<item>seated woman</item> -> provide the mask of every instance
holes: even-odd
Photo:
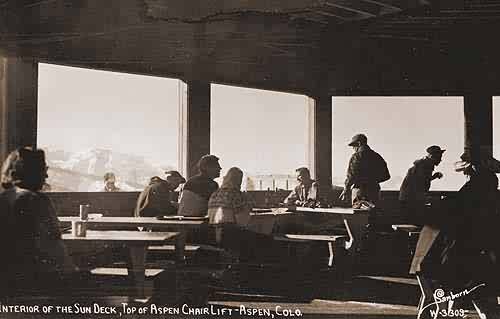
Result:
[[[222,186],[211,195],[208,205],[209,222],[215,231],[215,238],[218,245],[238,254],[241,259],[255,257],[256,248],[271,248],[273,241],[272,237],[251,231],[247,227],[250,220],[251,202],[240,189],[243,177],[243,173],[238,167],[232,167],[228,171],[223,180]]]
[[[50,199],[41,191],[47,177],[47,169],[44,151],[28,148],[21,148],[9,154],[2,167],[1,172],[1,181],[4,191],[0,193],[0,212],[3,219],[0,242],[1,254],[7,257],[1,265],[0,275],[3,282],[2,287],[10,287],[2,293],[11,294],[17,290],[33,289],[37,291],[53,291],[62,288],[63,278],[71,277],[77,273],[77,268],[69,257],[63,244],[55,211]]]

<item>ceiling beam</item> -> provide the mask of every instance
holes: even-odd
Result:
[[[215,0],[193,1],[186,0],[182,1],[174,0],[144,0],[147,7],[147,13],[149,17],[167,20],[177,19],[183,21],[201,21],[218,15],[236,13],[255,12],[271,14],[283,14],[297,12],[320,7],[324,5],[324,0],[254,0],[250,1],[246,0]]]
[[[375,9],[375,13],[373,9],[374,8],[367,9],[369,8],[364,8],[361,1],[355,1],[357,0],[352,1],[342,0],[330,0],[325,3],[325,4],[330,7],[334,7],[342,9],[356,13],[366,17],[374,17],[378,15],[379,11]]]

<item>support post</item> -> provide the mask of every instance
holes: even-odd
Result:
[[[190,81],[185,87],[186,97],[185,103],[181,103],[180,118],[180,130],[179,165],[182,173],[187,177],[191,177],[197,173],[196,165],[201,156],[206,154],[210,154],[210,124],[211,120],[210,113],[210,101],[211,97],[210,90],[210,83]],[[180,93],[185,91],[181,89]]]
[[[24,59],[20,57],[0,56],[0,160],[4,160],[10,151],[18,147],[27,146],[36,147],[37,127],[38,78],[38,62],[32,59]]]

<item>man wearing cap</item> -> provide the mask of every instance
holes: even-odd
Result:
[[[213,155],[204,155],[197,163],[199,173],[188,180],[183,188],[179,198],[179,215],[188,216],[205,216],[208,212],[208,202],[211,196],[220,186],[213,180],[220,176],[221,168],[218,157]]]
[[[135,217],[153,217],[167,215],[175,215],[177,212],[178,206],[177,202],[173,201],[173,192],[178,188],[180,184],[187,182],[178,171],[172,171],[174,170],[165,172],[165,180],[157,176],[152,177],[149,184],[139,196],[135,211]]]
[[[421,219],[425,211],[425,197],[430,188],[432,180],[443,178],[443,173],[437,172],[433,173],[436,166],[439,165],[442,159],[442,154],[446,151],[435,145],[426,148],[427,155],[424,157],[415,161],[412,167],[409,168],[400,188],[399,199],[402,211],[406,214],[408,221],[412,223],[420,224]]]
[[[380,154],[371,149],[367,143],[367,137],[363,134],[356,134],[348,145],[354,148],[354,153],[351,157],[347,171],[347,175],[344,189],[339,198],[344,201],[348,199],[349,194],[353,193],[351,196],[353,207],[359,208],[363,202],[369,202],[375,205],[379,199],[380,189],[379,183],[383,182],[389,179],[390,175],[385,161]]]

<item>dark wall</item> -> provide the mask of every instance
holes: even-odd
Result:
[[[139,192],[49,192],[47,194],[51,199],[59,216],[75,216],[79,214],[79,204],[91,204],[90,212],[102,213],[106,216],[132,216],[135,208]],[[289,191],[270,192],[262,191],[253,191],[248,193],[250,197],[254,200],[258,207],[275,207],[279,203],[288,195]]]
[[[133,216],[135,206],[139,193],[137,192],[51,192],[47,194],[51,199],[59,216],[75,216],[79,214],[79,204],[91,204],[90,213],[102,213],[106,216]]]
[[[52,192],[47,194],[52,200],[59,216],[75,216],[79,214],[79,204],[91,204],[90,212],[102,213],[106,216],[133,216],[134,210],[139,192],[63,192],[60,193]],[[402,223],[402,219],[398,201],[398,191],[382,191],[382,199],[380,203],[381,211],[379,215],[379,222],[385,224],[393,224]],[[288,195],[289,191],[251,191],[247,193],[254,201],[257,207],[276,207]],[[434,200],[438,200],[443,196],[448,196],[454,192],[431,192],[432,196]]]

